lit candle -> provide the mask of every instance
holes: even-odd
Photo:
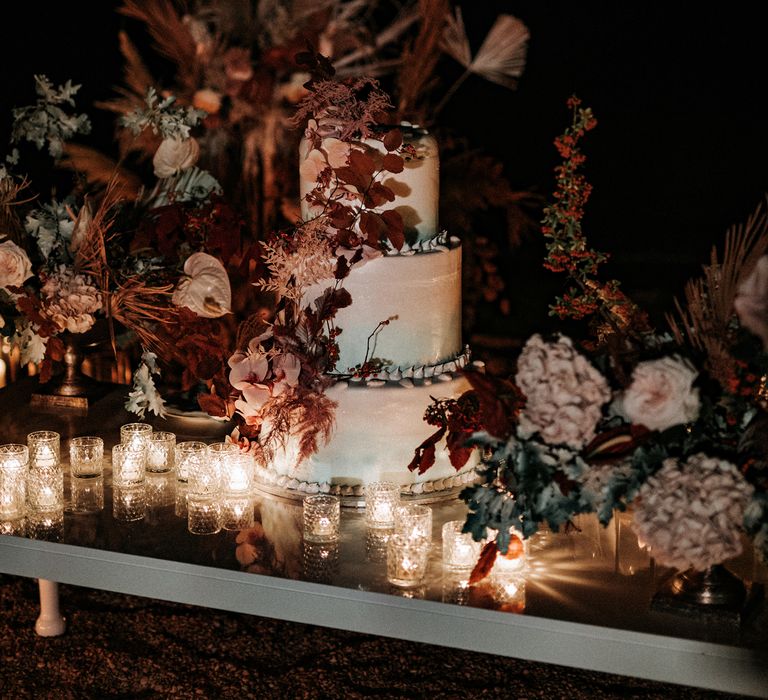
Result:
[[[339,497],[321,494],[304,497],[303,505],[303,536],[306,541],[315,542],[324,542],[336,540],[339,536],[340,514],[340,502]]]
[[[121,485],[128,484],[135,484],[143,482],[145,477],[147,454],[146,449],[133,449],[130,444],[120,444],[114,446],[112,450],[113,476],[113,482]]]
[[[399,488],[394,482],[373,482],[365,486],[365,502],[366,522],[368,527],[376,529],[387,528],[393,528],[395,521],[395,510],[400,498]]]
[[[420,584],[426,574],[429,551],[429,542],[424,538],[410,538],[396,534],[389,539],[387,553],[387,580],[395,586],[410,587]]]

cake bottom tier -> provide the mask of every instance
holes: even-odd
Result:
[[[310,493],[330,493],[352,498],[363,496],[365,484],[377,481],[392,481],[400,485],[402,495],[432,500],[442,493],[447,497],[455,494],[457,489],[475,479],[476,459],[472,459],[458,472],[451,464],[444,440],[437,444],[435,464],[424,474],[408,470],[415,448],[437,429],[423,420],[425,410],[434,398],[456,398],[471,387],[462,375],[442,374],[432,380],[395,382],[339,382],[330,388],[327,395],[337,403],[335,430],[329,443],[297,466],[296,442],[289,440],[284,450],[280,450],[271,464],[257,470],[257,481],[266,489],[298,497]]]

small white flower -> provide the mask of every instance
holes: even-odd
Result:
[[[17,326],[16,332],[11,339],[11,344],[19,346],[21,364],[25,365],[29,363],[36,364],[40,363],[45,357],[47,338],[43,338],[37,334],[33,326],[27,322],[23,322]]]
[[[200,149],[198,142],[193,138],[184,139],[176,137],[169,137],[162,140],[153,158],[154,173],[159,178],[169,178],[195,165],[199,157]]]

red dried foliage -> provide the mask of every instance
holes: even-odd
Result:
[[[469,586],[473,585],[485,579],[490,573],[495,563],[498,553],[495,540],[491,540],[484,545],[480,555],[469,577]]]

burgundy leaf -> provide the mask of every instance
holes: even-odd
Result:
[[[403,141],[403,137],[402,132],[398,129],[392,129],[386,133],[383,139],[383,144],[387,151],[394,151],[400,147]]]
[[[372,247],[378,247],[380,240],[388,238],[389,229],[383,217],[370,211],[362,211],[360,215],[360,228],[362,232],[366,237],[367,244]]]
[[[481,551],[479,558],[472,571],[469,578],[469,585],[471,586],[485,579],[490,573],[495,563],[497,556],[497,549],[495,540],[491,540],[486,543]]]
[[[198,403],[203,411],[214,417],[224,417],[227,415],[226,408],[226,402],[221,398],[212,394],[203,394],[198,397]]]
[[[374,182],[365,194],[364,201],[365,205],[372,208],[379,207],[388,202],[394,201],[395,197],[394,192],[388,187],[378,182]]]
[[[414,451],[414,457],[407,467],[411,471],[418,470],[419,475],[425,473],[435,462],[435,446],[443,437],[446,431],[446,427],[441,427],[434,433],[424,440]]]
[[[388,210],[381,213],[381,216],[387,228],[387,238],[397,250],[401,250],[405,242],[404,229],[404,225],[402,217],[396,210]]]
[[[382,164],[383,169],[393,174],[397,174],[403,171],[404,167],[404,159],[400,156],[390,153],[384,156]]]

